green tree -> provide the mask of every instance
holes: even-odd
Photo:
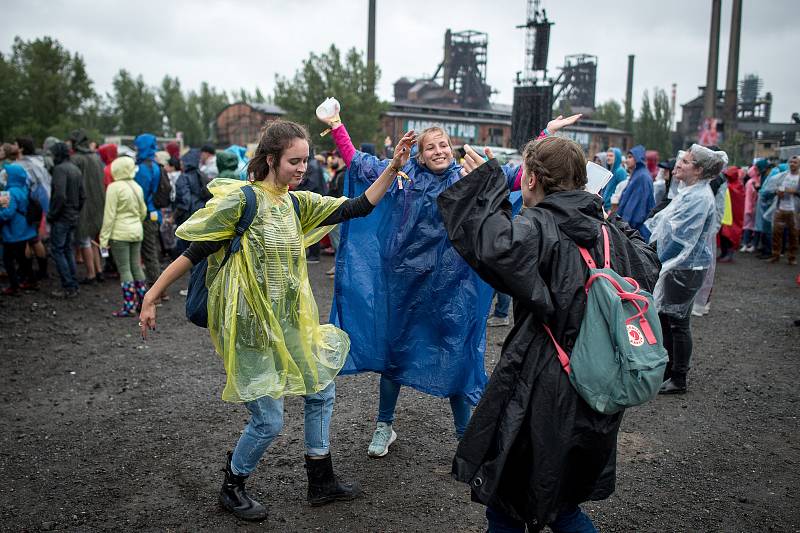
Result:
[[[354,48],[350,49],[343,58],[334,44],[326,52],[319,54],[311,53],[308,59],[303,61],[302,67],[297,71],[292,79],[276,76],[276,86],[273,101],[287,112],[287,118],[308,126],[313,138],[319,140],[319,133],[327,127],[317,119],[315,113],[316,108],[326,97],[333,96],[339,100],[349,133],[355,142],[381,142],[380,114],[387,109],[388,105],[381,102],[375,94],[368,90],[369,79],[367,66],[362,54]],[[330,137],[326,136],[318,142],[325,148],[331,148],[333,143]],[[375,79],[378,80],[380,73],[376,66]]]
[[[78,125],[95,96],[83,59],[80,55],[70,53],[55,39],[44,37],[30,41],[24,41],[19,37],[15,37],[9,57],[0,58],[0,74],[2,78],[0,89],[0,134],[6,137],[22,133],[31,134],[39,143],[54,130]]]
[[[198,110],[190,107],[186,97],[182,91],[179,79],[165,76],[158,90],[158,96],[160,111],[165,119],[165,132],[170,136],[175,136],[179,131],[183,134],[184,142],[190,145],[199,145],[205,140]]]
[[[218,113],[229,103],[227,95],[224,91],[220,92],[206,82],[202,82],[199,93],[190,92],[187,98],[188,105],[190,109],[190,113],[195,113],[199,121],[204,142],[213,139],[214,130],[214,122]]]
[[[621,103],[613,99],[610,99],[596,107],[596,111],[592,115],[592,119],[603,121],[611,128],[620,129],[624,127],[624,111]]]
[[[634,143],[642,144],[649,150],[657,150],[662,158],[667,158],[672,156],[671,135],[671,117],[669,100],[664,90],[656,88],[653,92],[652,106],[649,95],[645,90],[642,100],[642,106],[639,116],[634,125]]]
[[[739,166],[744,166],[748,164],[743,151],[744,146],[747,141],[747,137],[742,132],[735,131],[730,135],[726,135],[720,146],[720,148],[728,154],[729,160],[729,164]]]
[[[155,91],[146,85],[141,75],[134,79],[125,69],[121,69],[114,78],[112,82],[114,92],[111,99],[116,119],[115,132],[130,135],[138,135],[145,132],[152,133],[156,135],[163,135],[163,117],[157,100]]]

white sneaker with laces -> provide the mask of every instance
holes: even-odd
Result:
[[[368,457],[375,458],[383,457],[388,454],[388,447],[396,440],[397,436],[396,432],[392,429],[392,425],[382,422],[378,422],[371,442],[368,449]]]

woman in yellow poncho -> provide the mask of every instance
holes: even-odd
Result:
[[[283,395],[303,395],[305,400],[306,466],[309,480],[308,501],[313,505],[354,498],[362,494],[358,486],[340,482],[334,474],[329,451],[329,429],[335,396],[334,378],[344,364],[349,348],[348,334],[331,325],[321,325],[306,270],[305,247],[317,241],[337,223],[371,213],[408,159],[414,132],[408,132],[399,143],[392,163],[364,194],[354,199],[328,197],[306,191],[289,192],[289,185],[299,183],[307,167],[310,140],[304,127],[288,121],[275,121],[262,130],[258,145],[248,167],[257,199],[257,213],[249,229],[243,234],[241,250],[219,267],[246,202],[242,186],[252,186],[238,180],[216,179],[208,187],[215,197],[177,229],[177,236],[191,243],[190,248],[164,271],[144,298],[140,321],[143,336],[156,325],[155,303],[166,288],[204,258],[208,258],[208,325],[214,346],[223,359],[228,376],[222,399],[245,404],[252,415],[233,452],[229,452],[219,503],[237,517],[246,520],[263,520],[267,515],[265,507],[247,495],[244,483],[283,426]]]

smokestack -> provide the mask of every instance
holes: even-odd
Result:
[[[716,115],[717,91],[717,82],[719,51],[720,30],[721,0],[712,0],[712,8],[710,34],[708,63],[707,78],[704,99],[704,118],[714,118]]]
[[[625,112],[625,127],[626,131],[632,131],[633,115],[632,107],[633,85],[634,59],[635,55],[629,55],[628,58],[627,83],[626,89]]]
[[[674,119],[675,121],[676,103],[677,84],[673,83],[671,87],[671,93],[670,116],[670,130],[673,130],[675,126]]]
[[[374,94],[375,88],[375,24],[376,0],[369,0],[368,31],[367,62],[367,73],[368,77],[367,86],[368,84],[367,90],[370,94]]]
[[[725,133],[730,136],[735,130],[737,119],[737,96],[739,55],[741,32],[742,4],[742,0],[733,0],[728,60],[724,107]]]

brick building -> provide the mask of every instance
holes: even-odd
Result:
[[[214,137],[218,146],[226,147],[233,144],[246,146],[257,142],[260,130],[268,122],[279,118],[287,114],[284,110],[272,104],[236,102],[227,106],[220,111],[215,119],[214,128],[215,133]]]

